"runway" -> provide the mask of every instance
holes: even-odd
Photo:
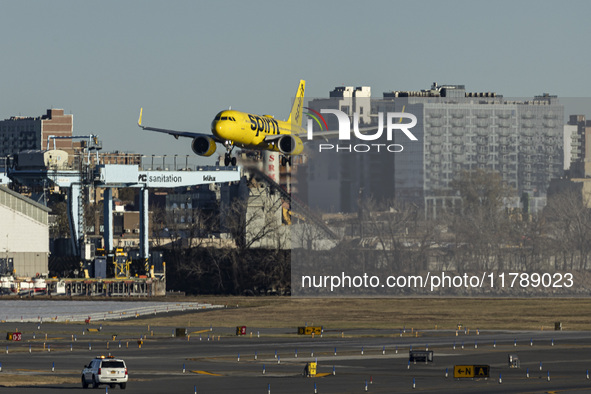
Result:
[[[236,327],[187,327],[189,337],[174,337],[174,329],[169,327],[151,327],[140,322],[132,326],[113,325],[103,321],[102,326],[58,323],[33,324],[1,323],[0,332],[22,331],[22,342],[3,341],[0,356],[1,367],[0,384],[3,392],[16,393],[97,392],[121,390],[117,388],[82,389],[79,379],[82,368],[94,356],[111,354],[126,361],[130,379],[125,391],[131,393],[314,393],[403,393],[410,392],[455,393],[544,393],[548,392],[579,393],[591,391],[591,381],[587,377],[587,370],[591,368],[591,333],[560,331],[490,331],[483,329],[466,331],[434,330],[416,332],[412,330],[333,330],[313,337],[297,335],[297,327],[279,329],[247,328],[247,336],[235,336]],[[489,379],[453,379],[454,365],[490,365]],[[433,363],[408,363],[410,350],[433,350]],[[307,362],[317,362],[319,377],[303,377],[302,373]],[[518,354],[521,368],[508,368],[508,354]],[[19,381],[18,387],[9,387]]]

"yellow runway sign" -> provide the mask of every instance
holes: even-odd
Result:
[[[454,365],[454,378],[488,378],[490,371],[490,365]]]
[[[321,335],[322,333],[322,328],[321,326],[317,326],[313,327],[309,326],[310,327],[298,327],[298,335],[310,335],[314,334],[317,335]]]

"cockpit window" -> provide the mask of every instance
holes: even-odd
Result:
[[[223,111],[221,112],[220,112],[216,115],[214,119],[215,121],[220,120],[221,116],[221,115]]]
[[[223,116],[222,115],[221,120],[228,120],[228,117],[227,116]]]
[[[234,117],[229,117],[229,120],[232,121],[236,121]]]

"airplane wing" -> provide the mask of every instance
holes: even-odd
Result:
[[[144,130],[154,131],[168,134],[173,136],[177,139],[180,137],[196,138],[197,137],[203,136],[211,138],[218,142],[224,142],[218,140],[214,135],[210,134],[182,131],[167,129],[158,128],[143,126],[142,123],[142,118],[143,108],[141,108],[139,117],[138,122],[138,126]]]
[[[264,138],[264,142],[275,142],[287,135],[292,135],[290,134],[278,134],[274,135],[266,135]]]

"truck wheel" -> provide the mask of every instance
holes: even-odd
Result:
[[[93,374],[93,388],[98,388],[99,386],[99,382],[97,381],[95,376]]]
[[[121,389],[125,389],[126,387],[126,383],[121,383],[120,386]]]
[[[84,389],[88,388],[88,384],[85,380],[84,375],[82,375],[81,378],[82,386]]]

